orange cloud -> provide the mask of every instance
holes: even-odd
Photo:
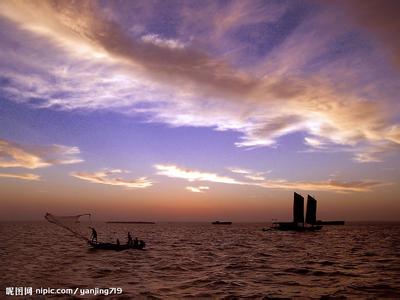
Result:
[[[36,181],[40,180],[40,176],[35,174],[27,173],[21,173],[17,174],[9,173],[0,173],[0,177],[5,178],[10,178],[19,179],[23,180]]]
[[[72,164],[84,161],[77,156],[80,152],[77,147],[70,147],[61,145],[39,146],[24,145],[0,139],[0,168],[13,168],[17,167],[31,169],[41,168],[59,164]]]

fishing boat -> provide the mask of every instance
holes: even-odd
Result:
[[[316,219],[317,201],[312,196],[308,195],[307,200],[306,217],[304,220],[304,197],[299,194],[295,192],[294,194],[293,211],[293,222],[273,222],[273,223],[269,230],[292,231],[317,231],[322,229],[323,225],[316,225]]]
[[[215,221],[211,223],[214,225],[231,225],[232,223],[233,222],[225,221]]]
[[[88,241],[88,243],[93,249],[106,250],[112,250],[119,251],[126,250],[130,249],[143,250],[145,246],[145,242],[141,241],[137,245],[133,244],[132,245],[126,244],[103,243],[97,243],[90,241]]]
[[[52,223],[64,229],[73,234],[73,236],[82,240],[86,242],[90,246],[94,249],[105,250],[113,250],[118,251],[132,249],[143,250],[145,247],[145,241],[135,239],[132,243],[123,244],[115,243],[117,244],[111,243],[95,242],[87,237],[81,230],[80,226],[81,225],[79,218],[83,216],[88,216],[90,221],[91,214],[82,214],[74,216],[56,216],[46,212],[45,218],[48,222]],[[93,240],[95,235],[97,240],[97,233],[94,228],[89,226],[92,230],[92,236]]]

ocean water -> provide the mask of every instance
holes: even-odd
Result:
[[[353,224],[342,226],[326,226],[319,232],[298,232],[260,231],[267,224],[244,223],[227,226],[202,223],[116,224],[97,223],[92,224],[98,231],[100,240],[109,240],[117,237],[125,243],[127,230],[146,241],[146,250],[106,251],[89,249],[85,242],[74,237],[59,227],[45,222],[0,223],[0,276],[1,298],[8,287],[56,288],[100,288],[119,287],[123,292],[117,297],[136,298],[180,298],[189,297],[220,298],[239,297],[259,298],[328,297],[370,298],[381,297],[400,298],[400,224]]]

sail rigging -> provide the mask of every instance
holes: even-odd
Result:
[[[52,223],[68,231],[74,235],[75,237],[79,238],[88,242],[90,240],[83,234],[82,233],[79,225],[80,221],[81,216],[89,216],[89,221],[91,217],[91,214],[83,214],[71,216],[56,216],[49,213],[46,213],[45,218],[48,222]]]

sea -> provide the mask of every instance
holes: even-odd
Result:
[[[56,225],[45,222],[0,222],[0,298],[16,296],[25,298],[72,297],[79,298],[106,297],[118,299],[173,299],[190,298],[237,299],[248,298],[257,299],[304,298],[331,299],[366,299],[385,298],[400,299],[400,223],[350,223],[343,226],[325,226],[320,232],[297,232],[261,231],[268,223],[234,223],[230,225],[214,225],[207,223],[110,224],[103,222],[91,224],[98,231],[100,241],[113,241],[117,238],[125,244],[127,232],[147,242],[145,250],[112,251],[108,250],[91,250],[85,242]],[[90,232],[87,226],[82,225],[88,237]]]

